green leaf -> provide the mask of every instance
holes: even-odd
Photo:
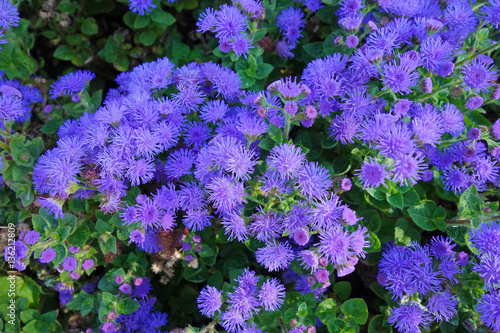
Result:
[[[321,143],[322,148],[326,149],[330,149],[335,147],[338,143],[338,141],[333,141],[333,139],[329,136],[324,136]]]
[[[273,124],[270,124],[269,126],[269,130],[268,132],[271,139],[275,142],[279,144],[281,143],[283,138],[282,134],[281,129]]]
[[[156,33],[152,30],[147,30],[142,32],[141,32],[139,36],[139,39],[141,43],[147,46],[149,46],[153,45],[156,39]]]
[[[40,131],[47,134],[55,134],[57,131],[61,123],[59,120],[55,119],[53,119],[40,128]]]
[[[342,301],[345,301],[349,296],[351,292],[351,285],[349,282],[345,281],[334,283],[333,290]]]
[[[90,235],[90,233],[89,229],[85,224],[81,224],[67,239],[68,242],[73,245],[77,247],[84,246],[87,241]]]
[[[93,35],[98,33],[98,26],[95,19],[90,17],[84,20],[81,27],[81,30],[84,34],[89,35]]]
[[[98,220],[96,223],[96,229],[98,232],[103,234],[107,232],[112,232],[114,227],[105,222],[99,219]]]
[[[319,304],[315,312],[315,314],[325,325],[331,318],[335,318],[337,311],[336,304],[335,300],[331,298],[327,298]]]
[[[273,140],[269,138],[265,138],[265,139],[260,141],[259,143],[259,147],[263,148],[262,149],[270,151],[274,146],[275,144]]]
[[[443,220],[446,218],[447,214],[445,207],[444,209],[441,205],[439,206],[438,206],[433,215],[434,222],[438,228],[442,231],[445,231],[447,227],[447,225],[445,221]]]
[[[401,218],[396,221],[396,225],[394,233],[394,238],[397,245],[403,245],[407,246],[413,241],[420,241],[420,234],[408,221],[403,218]]]
[[[55,322],[57,318],[57,312],[58,311],[54,310],[43,314],[39,319],[45,322],[50,325],[51,324]]]
[[[408,212],[415,223],[420,227],[425,230],[431,231],[436,229],[436,226],[433,220],[433,215],[437,207],[435,202],[426,200],[419,205],[409,208]]]
[[[309,55],[314,58],[318,58],[323,56],[323,42],[314,42],[312,43],[306,44],[302,46],[305,52]]]
[[[338,318],[334,318],[327,321],[327,328],[329,333],[340,333],[345,332],[345,329],[347,325],[345,321],[342,319]]]
[[[387,198],[388,203],[397,208],[402,209],[404,205],[404,201],[402,193],[398,191],[399,192],[393,193],[389,193],[385,194],[387,195],[386,200]]]
[[[68,61],[70,60],[75,56],[75,52],[74,51],[70,46],[66,45],[60,45],[55,51],[53,57],[59,59]]]
[[[462,217],[475,217],[481,214],[484,207],[484,202],[479,196],[476,186],[473,184],[460,195],[458,207],[459,211],[459,215]]]
[[[364,300],[360,298],[354,298],[348,300],[341,305],[341,310],[346,316],[350,316],[357,324],[361,325],[365,324],[368,318],[368,309],[366,304]]]
[[[303,317],[307,316],[308,311],[308,307],[306,302],[302,302],[299,306],[298,309],[297,314],[299,317]]]
[[[385,320],[385,315],[381,314],[372,318],[369,324],[368,331],[368,333],[392,333],[392,328],[390,324]]]
[[[139,303],[131,299],[126,299],[124,300],[119,302],[117,306],[117,309],[120,314],[124,314],[126,315],[135,312],[138,308],[139,310],[140,305]]]
[[[165,28],[171,25],[176,21],[174,17],[174,16],[167,12],[165,12],[158,8],[156,8],[150,14],[152,21]]]
[[[20,313],[20,317],[22,322],[27,323],[32,320],[37,319],[38,319],[42,316],[41,315],[38,310],[32,309],[28,309],[26,310],[25,310]]]
[[[113,67],[119,71],[120,71],[124,72],[128,70],[129,66],[129,58],[128,60],[127,56],[120,56],[114,61],[113,62]]]
[[[93,309],[94,303],[94,299],[92,298],[87,298],[82,302],[81,309],[80,308],[82,317],[83,316],[85,316]]]
[[[58,5],[58,9],[62,12],[63,12],[67,13],[71,15],[72,14],[76,11],[77,7],[77,4],[69,0],[62,0]]]
[[[260,79],[265,79],[273,70],[274,68],[275,67],[270,64],[264,63],[260,63],[262,64],[257,64],[257,68],[255,74],[255,78]]]

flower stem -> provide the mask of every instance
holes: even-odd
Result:
[[[210,330],[215,326],[218,321],[218,319],[214,319],[212,322],[199,332],[200,333],[205,333]]]
[[[285,122],[284,139],[284,143],[288,142],[289,138],[289,134],[291,129],[291,115],[284,111],[286,120]]]
[[[284,323],[282,318],[281,317],[277,320],[279,321],[282,333],[288,333],[288,331]]]
[[[455,66],[456,68],[460,66],[467,61],[472,59],[479,54],[485,54],[493,51],[499,48],[500,48],[500,42],[498,42],[481,51],[476,54],[473,54],[469,56],[465,59],[455,64]]]

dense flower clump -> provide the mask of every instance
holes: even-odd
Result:
[[[71,314],[67,327],[105,332],[201,332],[221,330],[232,333],[286,332],[299,333],[396,330],[402,333],[500,330],[500,225],[498,221],[498,189],[500,182],[500,120],[492,119],[491,108],[500,103],[500,89],[498,65],[500,0],[478,1],[397,0],[285,1],[237,0],[222,2],[130,0],[123,6],[107,3],[97,9],[85,2],[43,2],[39,20],[21,20],[16,5],[0,0],[0,42],[8,52],[0,54],[0,97],[0,218],[7,226],[0,243],[9,273],[24,271],[8,283],[30,290],[17,299],[23,325],[62,332],[53,315],[67,317],[68,311],[40,312],[33,310],[42,293],[32,284],[43,283]],[[55,61],[45,63],[43,51],[32,65],[25,57],[43,25],[57,27],[41,35],[52,40]],[[113,68],[122,72],[111,81],[92,61],[93,56],[113,60]],[[106,14],[122,16],[126,28],[109,22],[116,34],[104,36]],[[12,68],[25,63],[35,69],[24,77]],[[55,73],[64,68],[63,75],[49,81],[33,72]],[[95,34],[100,51],[87,46]],[[188,35],[180,36],[179,31],[190,28]],[[54,16],[54,22],[39,22]]]

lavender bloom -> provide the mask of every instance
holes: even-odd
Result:
[[[340,227],[336,226],[324,232],[320,233],[319,237],[321,242],[315,245],[319,246],[318,251],[323,255],[324,255],[329,262],[335,265],[341,265],[348,261],[348,256],[353,253],[350,250],[350,239],[347,231]]]
[[[491,24],[492,27],[498,28],[500,24],[500,1],[498,0],[489,0],[488,3],[483,6],[481,11],[480,14],[485,17],[486,23]]]
[[[278,309],[283,305],[285,294],[285,287],[281,284],[279,282],[275,277],[264,282],[260,290],[258,297],[261,303],[264,307],[266,311],[274,311]]]
[[[50,96],[54,99],[61,96],[66,95],[71,95],[82,92],[87,84],[88,84],[96,75],[86,70],[77,70],[79,71],[62,76],[59,80],[55,82],[51,85]]]
[[[399,182],[400,186],[404,184],[406,187],[409,181],[410,184],[416,184],[418,180],[422,179],[422,173],[423,169],[426,169],[427,165],[424,161],[424,157],[421,155],[411,156],[413,155],[403,155],[398,157],[395,161],[392,172],[393,174],[393,182]]]
[[[389,318],[388,322],[396,328],[399,332],[410,333],[417,333],[421,332],[421,329],[428,329],[432,320],[425,310],[421,309],[418,304],[411,301],[398,307],[393,309]]]
[[[207,192],[209,195],[209,201],[212,202],[217,211],[224,214],[229,213],[237,207],[237,206],[245,201],[244,197],[245,193],[242,182],[224,176],[222,177],[218,177],[211,181],[207,186]]]
[[[15,6],[7,0],[3,0],[1,1],[0,2],[0,27],[4,30],[9,30],[11,26],[18,26],[18,24],[20,20],[19,13],[17,7]]]
[[[443,177],[441,176],[445,190],[452,190],[456,193],[461,193],[471,185],[472,180],[470,175],[466,171],[459,169],[455,166],[452,166],[444,171]]]
[[[62,263],[63,269],[69,272],[70,272],[74,271],[77,267],[77,262],[75,258],[73,257],[68,257],[64,259]]]
[[[282,176],[290,176],[294,173],[301,168],[305,161],[305,154],[303,154],[300,147],[293,145],[281,144],[274,147],[273,148],[267,160],[268,168],[276,171]]]
[[[65,217],[64,216],[64,212],[63,214],[62,208],[64,201],[53,199],[55,198],[49,198],[39,197],[38,199],[38,203],[50,213],[53,214],[56,219]]]
[[[253,221],[250,229],[257,239],[263,242],[268,242],[279,237],[283,231],[283,227],[281,219],[275,212],[264,213],[262,209],[260,209],[260,213],[253,215]]]
[[[377,158],[373,159],[371,156],[368,161],[364,161],[360,169],[356,170],[356,174],[360,179],[363,186],[363,189],[368,188],[378,187],[385,184],[385,179],[389,178],[389,173],[390,172],[386,171],[387,166],[378,162]]]
[[[480,299],[476,309],[480,314],[480,318],[486,325],[488,327],[494,331],[500,331],[500,290],[497,290],[483,295],[482,299]]]
[[[216,19],[217,20],[213,21],[214,26],[214,30],[218,39],[225,41],[229,41],[238,36],[246,29],[247,19],[240,11],[236,6],[230,6],[224,3],[216,13]]]
[[[210,317],[214,316],[215,313],[218,312],[220,313],[220,309],[222,304],[222,291],[217,290],[217,288],[211,286],[207,286],[203,289],[202,289],[197,299],[198,307],[203,315]]]
[[[486,64],[476,57],[471,61],[466,62],[461,69],[461,72],[464,80],[463,84],[467,89],[471,89],[477,93],[486,92],[490,86],[494,85],[494,81],[496,81],[498,77],[498,71],[493,64]]]
[[[453,47],[447,41],[443,41],[440,37],[436,38],[427,38],[421,45],[421,62],[424,67],[429,70],[435,71],[439,70],[440,66],[448,62],[453,54]]]
[[[82,264],[82,269],[87,270],[93,267],[94,265],[94,260],[90,259],[86,259]]]
[[[39,259],[41,263],[45,264],[46,263],[50,263],[56,256],[56,252],[55,250],[51,248],[48,248],[42,252]]]
[[[281,11],[277,18],[276,24],[279,28],[281,32],[285,35],[285,40],[288,45],[294,46],[299,38],[301,37],[301,32],[305,25],[304,15],[300,9],[296,9],[292,7],[290,7]]]
[[[316,162],[308,162],[302,167],[298,171],[295,176],[297,189],[298,188],[301,194],[309,199],[316,198],[322,198],[327,195],[327,191],[333,184],[331,177],[327,169],[321,166]]]
[[[488,289],[492,291],[496,289],[500,286],[500,257],[493,255],[483,255],[480,263],[474,265],[473,270],[477,272],[485,281],[484,289]]]
[[[156,5],[153,4],[153,0],[129,0],[130,4],[129,5],[129,9],[133,12],[138,14],[142,16],[143,15],[148,14],[150,13],[152,9],[156,8]]]
[[[482,222],[477,228],[470,231],[469,236],[469,240],[472,246],[478,249],[480,255],[490,256],[500,256],[500,223],[497,221],[493,221],[491,222]]]
[[[29,231],[24,237],[24,239],[23,239],[26,244],[32,245],[36,243],[40,239],[40,235],[37,231],[33,230],[31,231]]]
[[[257,262],[265,267],[270,272],[279,270],[287,268],[290,264],[294,257],[293,252],[290,247],[287,243],[268,243],[265,247],[258,249],[255,254]]]
[[[407,94],[411,93],[410,86],[416,86],[418,82],[419,78],[418,72],[412,72],[407,70],[400,65],[397,65],[394,61],[389,64],[384,65],[383,70],[384,79],[383,80],[385,85],[383,89],[391,89],[395,93],[400,93]]]
[[[443,259],[448,258],[453,255],[456,253],[452,250],[456,245],[457,244],[452,244],[452,239],[448,237],[436,236],[431,239],[431,254],[438,259],[442,260]]]

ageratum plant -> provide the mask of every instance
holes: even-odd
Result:
[[[16,294],[0,294],[0,310],[15,303],[14,319],[6,309],[0,311],[1,332],[307,332],[500,332],[500,230],[498,204],[500,122],[498,118],[500,1],[406,1],[234,1],[200,2],[193,0],[94,1],[50,1],[16,4],[1,0],[0,21],[4,35],[0,52],[0,169],[2,174],[0,208],[2,225],[16,225],[15,240],[5,232],[0,243],[5,252],[0,290],[8,290],[14,278]]]

